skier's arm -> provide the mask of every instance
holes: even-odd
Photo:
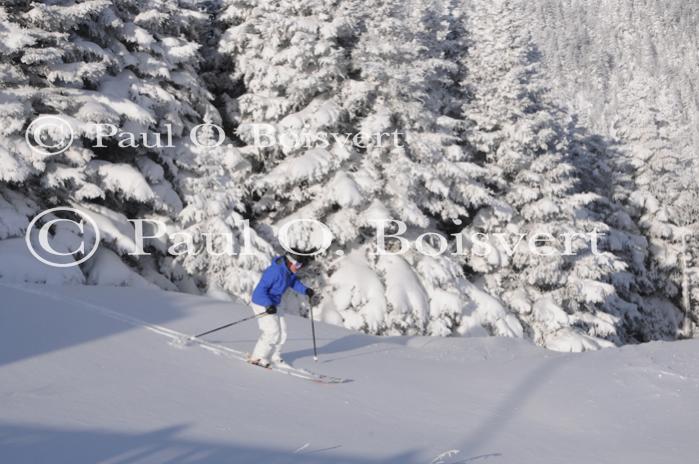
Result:
[[[292,277],[292,284],[291,286],[293,290],[300,294],[305,295],[307,292],[307,288],[295,275],[293,276]]]

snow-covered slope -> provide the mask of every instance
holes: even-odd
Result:
[[[289,316],[288,360],[295,365],[354,380],[342,385],[321,385],[256,368],[196,347],[177,349],[161,333],[133,324],[134,319],[190,334],[248,315],[245,306],[154,290],[89,287],[0,287],[0,462],[13,464],[46,462],[85,463],[225,463],[471,463],[693,463],[699,451],[695,431],[699,407],[699,341],[649,344],[582,354],[551,353],[520,340],[496,338],[373,337],[318,323],[320,362],[313,364],[308,320]],[[210,340],[241,350],[249,349],[257,336],[255,325],[245,324],[211,335]]]

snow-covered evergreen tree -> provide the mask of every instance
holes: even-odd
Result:
[[[120,266],[125,285],[135,278],[113,253],[120,255],[152,282],[169,289],[176,288],[160,273],[183,275],[176,265],[144,257],[138,260],[127,256],[139,250],[133,240],[134,230],[127,218],[174,220],[184,207],[177,179],[180,168],[196,171],[203,163],[195,157],[175,160],[189,139],[189,129],[200,122],[213,109],[208,101],[211,97],[198,78],[200,37],[205,31],[208,15],[198,10],[198,2],[169,2],[156,0],[79,2],[68,0],[48,3],[11,2],[2,12],[8,47],[0,51],[8,59],[4,63],[3,98],[8,106],[2,142],[4,157],[9,157],[14,170],[7,180],[22,183],[21,190],[42,205],[70,205],[87,209],[100,225],[107,248],[101,249],[94,262],[84,267],[89,283],[115,283],[98,278],[100,264]],[[26,145],[23,134],[30,121],[39,115],[52,115],[70,127],[75,136],[73,144],[59,155],[40,155]],[[119,130],[116,134],[94,124],[110,124]],[[153,251],[162,258],[168,252],[162,244]],[[187,196],[187,203],[197,200]]]
[[[353,51],[353,64],[359,70],[362,81],[363,99],[352,99],[357,114],[365,116],[359,123],[361,133],[400,133],[400,146],[393,143],[368,145],[359,173],[366,170],[375,180],[374,206],[379,205],[386,215],[408,224],[407,236],[414,241],[422,234],[445,237],[445,232],[468,216],[470,211],[484,204],[494,204],[488,184],[494,181],[464,153],[460,140],[463,123],[457,102],[462,99],[458,84],[462,71],[457,50],[464,50],[461,16],[442,2],[426,4],[414,2],[407,7],[400,2],[378,2],[367,9],[377,14],[367,15],[357,47]],[[453,258],[443,258],[444,262],[431,262],[419,253],[411,252],[405,258],[416,266],[416,275],[425,285],[430,303],[431,324],[436,328],[428,332],[444,334],[484,326],[493,333],[514,336],[522,335],[520,324],[497,304],[487,304],[469,308],[479,292],[466,279]],[[400,301],[392,305],[395,312],[401,313]],[[438,249],[440,239],[431,245]],[[446,303],[456,300],[462,304]]]
[[[685,195],[696,196],[699,185],[695,180],[699,165],[696,154],[699,149],[699,107],[696,86],[690,85],[699,71],[699,60],[696,51],[699,11],[695,3],[678,0],[660,2],[653,0],[606,2],[595,8],[580,0],[547,1],[518,3],[518,15],[527,18],[527,24],[541,50],[546,73],[551,76],[556,97],[582,116],[584,122],[591,129],[614,139],[618,155],[610,163],[615,171],[627,171],[632,182],[615,185],[615,195],[627,208],[649,241],[649,274],[659,294],[671,298],[676,305],[682,306],[682,242],[684,218],[676,216],[675,206]],[[689,242],[690,254],[696,254],[698,250]]]
[[[242,144],[239,150],[250,166],[244,187],[252,226],[271,242],[278,245],[275,236],[280,226],[305,204],[303,219],[321,219],[331,205],[332,199],[321,199],[324,189],[332,186],[330,175],[350,153],[330,138],[324,145],[315,140],[314,134],[321,130],[333,131],[340,127],[341,109],[333,99],[338,85],[347,71],[347,61],[340,42],[351,35],[351,24],[336,3],[319,1],[301,2],[258,3],[234,0],[225,2],[217,18],[226,27],[219,37],[218,51],[234,63],[233,72],[223,69],[221,73],[229,73],[228,79],[239,84],[228,85],[221,100],[226,111],[225,118],[233,125]],[[311,248],[310,236],[293,236],[291,244],[301,249]],[[308,203],[316,197],[320,200]]]
[[[577,164],[595,163],[594,157],[570,138],[566,128],[567,116],[552,104],[537,74],[537,64],[530,58],[535,55],[512,2],[504,1],[477,4],[470,18],[472,40],[466,84],[473,95],[465,110],[473,124],[469,139],[474,149],[485,158],[485,166],[505,179],[507,186],[501,194],[509,207],[481,209],[464,232],[469,237],[476,233],[489,233],[490,253],[477,253],[478,246],[473,242],[467,262],[477,273],[484,273],[487,288],[498,295],[519,314],[534,339],[550,347],[567,350],[604,345],[603,339],[618,343],[661,336],[673,336],[672,324],[660,328],[646,326],[648,316],[640,313],[636,304],[640,276],[633,271],[644,272],[629,260],[643,256],[643,242],[623,220],[625,213],[607,198],[584,188],[584,171]],[[525,240],[544,234],[531,251],[527,242],[512,253],[521,233]],[[573,234],[586,234],[587,238],[577,237],[565,242]]]
[[[459,146],[458,96],[449,93],[457,88],[459,65],[448,58],[462,31],[449,29],[460,24],[442,3],[406,9],[399,1],[366,6],[347,2],[286,2],[258,5],[232,1],[222,18],[231,24],[222,38],[220,50],[236,59],[236,70],[247,91],[230,106],[236,114],[241,139],[248,144],[240,150],[250,158],[257,174],[250,177],[256,227],[270,226],[273,232],[294,219],[315,219],[327,224],[335,239],[329,252],[311,268],[322,275],[317,281],[329,286],[320,309],[324,319],[374,333],[429,333],[446,335],[459,330],[471,287],[456,263],[445,257],[422,257],[413,251],[403,256],[376,257],[375,229],[383,220],[398,219],[411,225],[405,236],[414,239],[424,232],[437,233],[436,225],[467,216],[469,203],[491,201],[483,179],[484,172],[467,160]],[[271,123],[278,141],[286,134],[304,132],[350,134],[345,139],[303,146],[282,143],[265,149],[254,145],[254,124]],[[319,244],[317,228],[308,225],[291,228],[291,240],[298,249],[312,249]],[[505,322],[506,312],[493,310],[492,326],[498,326],[497,333],[517,335],[520,327],[511,317],[512,328]],[[347,257],[331,260],[334,253],[342,253]],[[476,316],[468,324],[479,326]],[[401,24],[410,20],[410,29]]]

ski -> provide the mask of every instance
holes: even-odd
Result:
[[[309,371],[305,369],[292,367],[293,366],[282,366],[271,364],[269,369],[295,377],[320,383],[332,384],[347,383],[351,380],[347,379],[334,377]]]
[[[288,366],[289,367],[272,364],[268,367],[261,366],[250,363],[248,353],[236,350],[217,343],[211,342],[192,336],[182,340],[177,341],[173,344],[177,346],[184,346],[194,344],[210,351],[215,354],[242,361],[251,366],[265,369],[277,372],[298,378],[324,384],[337,384],[350,382],[349,379],[340,378],[312,372],[305,369]]]

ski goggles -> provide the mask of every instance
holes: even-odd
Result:
[[[305,264],[301,263],[303,262],[297,261],[291,258],[286,258],[290,261],[291,265],[294,269],[296,271],[300,270],[303,266]]]

